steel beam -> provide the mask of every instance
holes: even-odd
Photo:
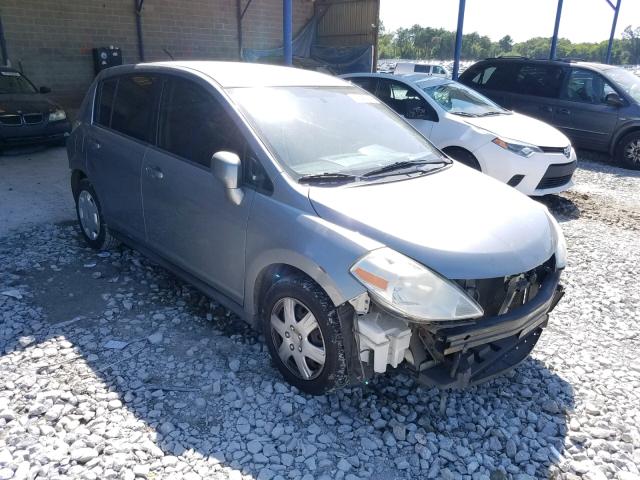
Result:
[[[462,43],[463,29],[465,8],[466,4],[466,0],[459,0],[459,9],[457,27],[455,43],[454,58],[454,62],[452,76],[453,81],[458,79],[459,67],[461,53]]]
[[[609,64],[611,61],[612,48],[614,39],[615,33],[621,2],[623,0],[617,0],[617,3],[614,7],[609,0],[606,1],[614,8],[614,16],[608,44],[605,63]]]
[[[558,0],[556,16],[553,36],[551,42],[551,46],[549,56],[549,58],[553,60],[556,56],[557,45],[559,29],[563,4],[563,0]]]
[[[292,0],[283,0],[283,39],[284,65],[293,65],[293,56],[292,33]]]

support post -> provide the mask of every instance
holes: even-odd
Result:
[[[292,0],[283,0],[283,40],[284,64],[289,66],[293,64],[292,28]]]
[[[6,40],[4,34],[1,17],[0,18],[0,52],[2,56],[2,65],[8,66],[10,65],[6,44]]]
[[[140,62],[145,62],[144,48],[142,26],[142,19],[141,17],[144,0],[134,0],[135,6],[135,14],[136,26],[138,49],[138,53]]]
[[[557,10],[554,28],[554,33],[551,41],[551,45],[549,57],[552,61],[556,56],[557,44],[559,31],[559,27],[561,18],[563,4],[563,0],[558,0]]]
[[[454,81],[458,79],[459,67],[461,52],[462,44],[463,28],[465,8],[466,4],[466,0],[459,0],[459,9],[457,27],[455,43],[454,58],[454,63],[453,67],[452,78]]]
[[[612,49],[615,33],[621,2],[623,0],[618,0],[614,10],[614,16],[610,36],[608,45],[607,50],[605,63],[610,64],[611,60]]]

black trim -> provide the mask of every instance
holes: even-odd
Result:
[[[536,187],[536,190],[555,188],[565,185],[570,182],[573,174],[577,166],[577,161],[560,164],[553,164],[548,167],[542,178]]]

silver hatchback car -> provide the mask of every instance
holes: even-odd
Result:
[[[168,62],[109,68],[98,76],[86,96],[67,145],[73,193],[82,234],[93,249],[108,249],[121,241],[137,249],[208,294],[262,332],[274,361],[284,378],[304,392],[319,394],[356,382],[363,382],[393,366],[407,365],[423,383],[445,387],[464,386],[489,379],[524,360],[537,341],[563,291],[558,282],[566,260],[566,246],[561,230],[546,208],[509,187],[446,157],[394,112],[367,92],[338,78],[307,71],[275,66],[217,62]]]

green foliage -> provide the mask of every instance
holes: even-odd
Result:
[[[409,28],[400,28],[393,32],[387,32],[381,23],[379,30],[378,49],[380,59],[402,58],[407,59],[429,59],[448,60],[453,58],[454,51],[455,33],[440,28],[422,27],[417,24]],[[463,60],[474,60],[502,55],[522,55],[531,58],[547,58],[549,54],[551,39],[542,37],[533,38],[516,44],[508,34],[497,42],[492,42],[489,37],[474,32],[463,35],[461,56]],[[591,43],[574,43],[561,37],[558,41],[557,58],[575,58],[590,61],[603,62],[606,56],[607,40]],[[615,40],[612,51],[612,64],[640,64],[640,27],[634,28],[628,26],[624,31],[621,39]]]

